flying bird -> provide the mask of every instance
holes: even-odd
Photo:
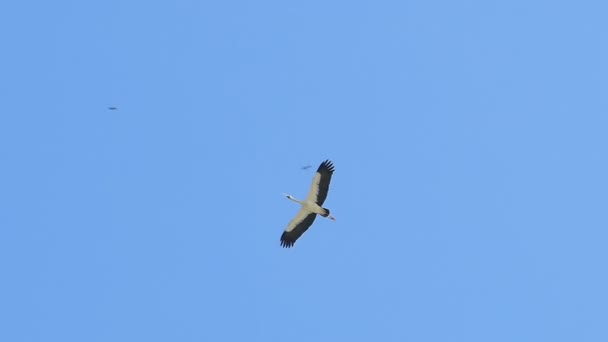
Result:
[[[113,106],[112,107],[108,107],[109,110],[117,110],[118,108]]]
[[[312,165],[305,165],[307,166],[302,166],[301,169],[304,170],[308,169],[312,167]]]
[[[334,171],[334,167],[331,161],[325,160],[319,166],[314,176],[307,198],[303,201],[298,200],[288,194],[283,194],[289,199],[300,204],[301,208],[296,217],[292,219],[283,233],[280,240],[282,247],[289,248],[293,246],[298,238],[312,225],[317,215],[334,220],[336,219],[330,215],[330,210],[322,207],[328,193],[330,181]]]

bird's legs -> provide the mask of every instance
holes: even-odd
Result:
[[[333,215],[328,215],[328,218],[333,221],[337,220],[334,218],[336,217],[331,216]]]

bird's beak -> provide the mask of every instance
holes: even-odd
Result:
[[[287,193],[282,193],[282,195],[288,198],[289,198],[290,195],[286,194]]]

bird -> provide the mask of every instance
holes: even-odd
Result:
[[[312,167],[312,165],[305,165],[307,166],[302,166],[301,169],[304,170],[308,169]]]
[[[108,107],[109,110],[117,110],[118,108],[113,106],[112,107]]]
[[[280,240],[282,248],[289,248],[293,247],[296,241],[313,223],[318,214],[335,222],[335,218],[330,214],[330,210],[322,207],[327,197],[330,183],[334,170],[334,164],[329,160],[325,160],[319,166],[314,176],[307,198],[303,201],[298,200],[288,194],[282,194],[290,200],[300,204],[301,208],[295,217],[289,223],[281,236]]]

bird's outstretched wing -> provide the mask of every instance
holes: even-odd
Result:
[[[281,246],[287,248],[293,247],[296,241],[312,224],[316,218],[316,214],[308,211],[303,208],[301,208],[294,219],[292,219],[285,230],[281,236]]]
[[[316,203],[320,206],[322,206],[327,196],[329,189],[331,178],[335,169],[333,164],[330,160],[326,160],[321,163],[315,174],[313,178],[312,184],[308,194],[307,199]]]

